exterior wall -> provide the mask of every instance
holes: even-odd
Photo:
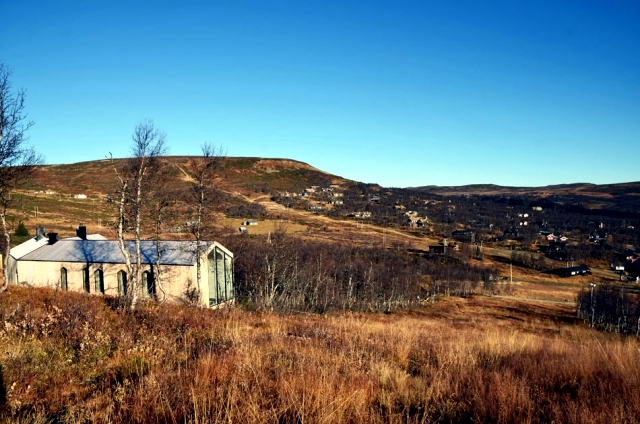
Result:
[[[55,289],[61,289],[61,268],[67,268],[67,291],[85,292],[83,281],[83,270],[88,267],[89,271],[89,293],[96,294],[95,277],[95,270],[102,270],[103,278],[104,295],[119,296],[118,279],[117,275],[119,271],[127,272],[127,281],[130,285],[131,277],[127,271],[125,264],[62,262],[57,262],[14,260],[13,264],[17,272],[11,282],[36,287],[45,287]],[[200,259],[201,265],[200,305],[206,307],[218,305],[210,305],[210,298],[216,298],[216,293],[210,293],[210,287],[216,287],[216,277],[230,279],[231,292],[225,292],[225,299],[233,298],[235,294],[233,286],[233,254],[218,243],[213,243],[203,254]],[[162,265],[162,291],[156,281],[156,296],[161,301],[163,297],[163,290],[167,301],[177,303],[184,303],[187,299],[186,293],[189,288],[196,288],[197,280],[197,269],[195,264],[191,265]],[[227,259],[227,263],[221,267],[211,260],[215,255],[215,251],[222,252]],[[143,265],[141,272],[150,271],[157,276],[155,265]],[[142,299],[146,297],[140,280],[139,286]],[[231,278],[227,275],[231,269]]]
[[[88,265],[89,271],[89,293],[96,293],[94,272],[99,269],[103,271],[104,295],[119,296],[117,274],[120,270],[127,272],[125,264],[94,264],[62,262],[17,261],[18,279],[20,283],[36,287],[61,288],[60,276],[62,267],[67,268],[67,287],[69,291],[84,292],[83,279],[83,271]],[[195,266],[171,266],[165,265],[162,269],[162,288],[166,294],[166,300],[172,302],[183,302],[188,282],[195,282]],[[155,271],[154,267],[143,265],[142,271]],[[156,293],[158,297],[162,298],[162,292],[156,283]],[[131,277],[127,274],[127,279],[130,284]],[[142,298],[146,297],[143,292]]]

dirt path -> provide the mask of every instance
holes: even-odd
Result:
[[[529,298],[514,296],[495,295],[491,297],[503,299],[522,301],[531,302],[537,302],[555,304],[566,305],[570,305],[574,306],[577,302],[568,300],[564,301],[560,301],[548,300],[533,298]]]
[[[427,249],[428,245],[437,244],[438,240],[433,238],[419,237],[391,228],[384,228],[358,221],[344,220],[338,220],[319,214],[311,212],[288,208],[270,199],[270,195],[260,195],[256,197],[251,197],[236,193],[248,202],[258,203],[265,207],[270,214],[274,214],[280,218],[301,221],[318,228],[325,228],[328,233],[339,231],[343,232],[356,233],[363,237],[370,237],[380,239],[383,244],[387,243],[391,244],[395,242],[408,243],[414,247]],[[313,238],[326,238],[319,234],[314,234]]]

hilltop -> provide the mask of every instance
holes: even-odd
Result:
[[[303,162],[287,159],[268,159],[245,157],[226,157],[217,175],[217,181],[225,190],[243,192],[250,190],[261,190],[267,187],[271,190],[301,190],[308,186],[316,184],[350,184],[349,180],[329,174]],[[111,159],[101,160],[59,165],[47,165],[38,167],[31,189],[50,190],[69,195],[81,193],[98,196],[107,195],[112,191],[116,180]],[[172,188],[185,188],[191,179],[188,170],[188,163],[194,158],[187,156],[169,156],[162,159],[175,170]],[[114,159],[114,163],[118,166],[127,159]]]

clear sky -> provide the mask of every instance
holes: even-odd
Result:
[[[134,125],[149,117],[167,133],[171,155],[198,154],[200,145],[207,141],[224,147],[229,155],[292,158],[349,179],[396,187],[492,183],[503,185],[533,186],[577,182],[610,183],[640,181],[640,1],[625,1],[439,1],[241,1],[6,1],[1,3],[0,60],[13,69],[13,84],[27,89],[27,111],[36,124],[30,131],[30,142],[51,164],[100,159],[112,152],[115,157],[128,156]]]

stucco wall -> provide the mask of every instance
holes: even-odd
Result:
[[[89,267],[89,293],[96,293],[95,280],[95,271],[101,269],[103,273],[104,285],[104,295],[118,296],[118,284],[117,273],[121,270],[126,271],[126,266],[122,264],[95,264],[60,262],[48,262],[26,261],[17,261],[19,283],[37,287],[61,288],[60,283],[61,267],[67,268],[67,287],[69,291],[84,292],[83,281],[83,269]],[[174,302],[183,302],[185,298],[185,292],[189,284],[195,285],[196,277],[196,266],[172,266],[164,265],[162,269],[162,288],[166,294],[167,301]],[[156,291],[158,298],[162,300],[162,292],[156,283]],[[142,272],[151,270],[151,266],[143,266]],[[206,288],[206,277],[202,284]],[[130,284],[131,277],[129,275],[128,279]]]

